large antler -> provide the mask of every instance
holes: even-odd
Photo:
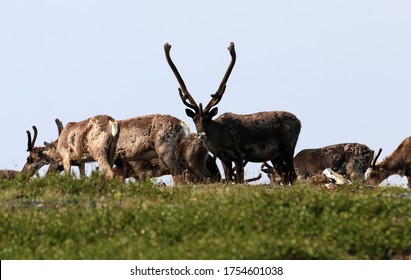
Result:
[[[175,76],[177,80],[180,85],[179,92],[180,97],[185,105],[190,108],[194,110],[197,114],[200,112],[199,107],[191,95],[188,91],[183,79],[177,69],[170,56],[170,53],[171,45],[165,42],[164,49],[167,61]]]
[[[33,149],[37,138],[37,134],[38,134],[36,126],[33,125],[33,128],[32,126],[34,133],[33,141],[31,138],[31,134],[30,131],[27,130],[26,132],[28,137],[28,146],[27,151],[29,152],[33,150],[31,149]]]
[[[233,42],[231,42],[229,47],[228,48],[229,51],[232,59],[221,82],[219,87],[215,94],[211,95],[212,99],[211,100],[207,105],[204,110],[204,112],[208,112],[211,108],[217,105],[220,101],[224,93],[226,88],[226,84],[234,66],[236,61],[236,56],[235,47]]]

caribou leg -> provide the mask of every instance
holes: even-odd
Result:
[[[271,160],[274,170],[276,170],[281,179],[281,183],[282,185],[286,185],[287,184],[286,181],[287,174],[286,173],[286,167],[281,157],[282,156],[277,156],[277,158],[273,160]]]
[[[71,164],[70,159],[67,153],[67,157],[66,155],[62,160],[62,162],[64,169],[65,174],[70,174],[71,172]]]
[[[221,160],[225,177],[225,180],[228,182],[232,182],[233,180],[234,175],[233,171],[232,162],[228,160]]]
[[[236,161],[235,164],[235,168],[236,172],[235,177],[235,182],[238,183],[244,183],[244,161],[242,160],[240,161]]]

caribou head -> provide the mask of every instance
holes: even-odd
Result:
[[[381,147],[373,160],[372,161],[371,165],[369,166],[370,170],[367,177],[367,183],[371,184],[372,186],[376,186],[382,182],[386,177],[386,175],[384,172],[384,168],[380,166],[376,165],[378,159],[382,151]]]
[[[236,54],[234,45],[233,41],[228,48],[231,56],[231,61],[225,74],[216,93],[211,95],[211,99],[204,109],[202,103],[197,104],[196,102],[189,92],[178,70],[170,57],[170,53],[171,45],[167,43],[164,46],[165,53],[167,61],[173,72],[181,88],[178,89],[180,97],[182,101],[188,108],[185,110],[187,115],[188,116],[193,119],[198,133],[201,139],[203,140],[207,139],[207,129],[210,125],[212,118],[217,115],[218,111],[218,107],[215,107],[221,100],[225,91],[227,82],[233,68],[235,64],[236,58]]]
[[[35,174],[39,169],[46,165],[50,164],[52,169],[58,169],[59,163],[54,159],[56,152],[57,140],[50,143],[44,141],[44,146],[41,147],[37,146],[36,148],[35,144],[37,137],[38,132],[36,126],[33,126],[34,134],[32,139],[30,131],[26,131],[28,139],[27,150],[29,152],[29,156],[27,158],[26,163],[23,168],[22,171],[25,177],[29,178]],[[63,123],[58,119],[54,119],[58,129],[58,135],[60,136],[61,132],[63,129]]]
[[[26,131],[28,139],[27,148],[28,153],[29,151],[29,156],[28,156],[25,164],[22,170],[22,174],[27,178],[29,178],[35,174],[41,167],[50,163],[48,156],[46,156],[45,152],[48,147],[35,147],[35,144],[37,137],[38,132],[36,126],[32,126],[34,132],[33,139],[30,132],[31,131]]]

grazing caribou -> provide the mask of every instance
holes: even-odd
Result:
[[[198,167],[196,165],[200,166],[204,164],[208,151],[200,139],[192,139],[189,132],[189,128],[185,123],[178,119],[169,115],[154,114],[118,121],[119,133],[114,156],[115,168],[115,174],[124,178],[133,177],[143,180],[147,177],[155,177],[167,174],[171,174],[175,183],[185,182],[184,176],[196,181],[203,181],[205,177],[210,177],[209,173]],[[62,163],[59,159],[50,162],[49,172],[62,171]],[[80,169],[80,174],[84,176],[84,161],[72,161],[72,165],[78,165]],[[56,123],[60,134],[63,129],[62,123],[56,118]],[[44,143],[52,151],[56,141],[50,144]],[[185,165],[191,165],[192,172],[188,172],[184,171],[191,168]],[[188,159],[183,162],[182,158]],[[195,158],[195,156],[204,158]],[[191,153],[191,159],[189,153]]]
[[[28,153],[29,151],[29,156],[28,156],[25,164],[21,172],[25,178],[29,178],[33,176],[39,169],[45,165],[49,164],[50,161],[48,157],[45,153],[47,147],[36,147],[35,144],[37,138],[38,132],[36,126],[33,126],[34,135],[32,139],[30,131],[26,131],[28,139],[27,148]]]
[[[236,182],[244,182],[244,161],[257,162],[271,161],[282,176],[282,180],[284,184],[292,183],[296,178],[293,163],[294,152],[301,128],[301,124],[297,117],[291,113],[282,111],[261,112],[247,115],[240,115],[232,113],[225,113],[213,121],[213,117],[219,112],[216,106],[221,100],[226,88],[226,84],[236,61],[236,55],[233,42],[228,49],[231,56],[231,62],[216,93],[211,95],[212,99],[203,109],[202,103],[198,105],[187,89],[185,84],[170,56],[171,46],[167,42],[164,46],[166,58],[180,86],[179,91],[181,100],[187,107],[186,114],[193,119],[198,133],[202,138],[210,152],[217,156],[222,162],[226,179],[230,181],[233,177],[232,162],[234,162],[236,169]]]
[[[322,172],[328,168],[337,173],[346,177],[351,181],[364,180],[364,175],[373,160],[374,151],[365,145],[357,143],[342,143],[314,149],[306,149],[299,152],[294,158],[294,165],[298,180],[313,183],[325,183],[328,181],[326,176]],[[271,182],[276,182],[278,179],[273,171],[265,162],[262,171],[268,173],[270,178]]]
[[[34,132],[33,139],[30,131],[26,131],[28,140],[27,145],[27,151],[29,152],[29,156],[27,157],[26,162],[21,171],[11,170],[0,170],[0,178],[7,179],[12,179],[16,178],[21,173],[23,177],[28,178],[32,177],[41,167],[50,163],[50,160],[48,156],[46,156],[45,151],[48,149],[45,147],[36,147],[35,144],[37,137],[38,133],[37,126],[32,126]],[[53,143],[49,145],[57,144],[53,142]]]
[[[174,154],[175,158],[178,163],[183,165],[185,169],[181,175],[180,179],[184,180],[184,183],[202,183],[210,180],[212,181],[221,179],[221,177],[214,159],[209,153],[202,140],[195,134],[191,134],[190,136],[183,138]],[[167,166],[161,158],[157,157],[149,160],[138,160],[125,162],[126,178],[132,177],[140,181],[144,181],[147,178],[153,178],[171,174],[171,173]],[[122,175],[118,169],[116,168],[117,175]]]
[[[219,182],[221,179],[221,175],[219,171],[218,167],[216,163],[216,157],[212,156],[205,145],[204,141],[200,139],[198,135],[193,132],[188,138],[184,139],[181,143],[177,154],[177,158],[186,168],[186,177],[187,182],[201,183],[210,182]]]
[[[123,178],[127,178],[126,165],[127,162],[145,162],[157,158],[172,175],[174,183],[185,183],[184,175],[186,168],[183,162],[177,160],[180,147],[184,141],[190,137],[189,126],[182,121],[170,115],[153,114],[119,121],[120,129],[119,137],[116,150],[115,163],[119,171]],[[196,170],[197,173],[200,178],[207,174],[202,173],[202,170]]]
[[[364,180],[364,175],[373,159],[374,151],[364,144],[354,143],[344,143],[342,144],[337,144],[315,149],[306,149],[299,152],[294,158],[294,163],[297,175],[299,180],[308,181],[315,183],[323,183],[327,182],[326,176],[321,173],[327,168],[329,168],[333,171],[339,174],[347,177],[350,181]]]
[[[411,137],[407,137],[395,150],[380,163],[376,164],[378,157],[381,153],[381,149],[372,163],[366,181],[373,186],[377,186],[385,179],[392,175],[396,174],[402,176],[406,176],[408,183],[408,187],[411,188]]]
[[[260,169],[262,172],[266,173],[269,179],[271,184],[276,185],[281,185],[281,177],[277,172],[271,165],[266,162],[263,162]],[[297,177],[298,179],[298,176]]]
[[[125,163],[126,173],[126,178],[134,178],[139,181],[144,181],[148,178],[154,178],[159,177],[165,175],[170,175],[170,172],[162,161],[159,158],[155,158],[148,161],[133,161]],[[219,182],[221,178],[217,165],[216,169],[212,169],[210,170],[207,164],[207,170],[211,176],[201,180],[192,173],[187,168],[183,173],[183,178],[185,183],[192,183]],[[117,175],[121,176],[120,172],[117,167],[114,167]],[[211,155],[208,155],[207,160],[211,159],[215,163],[213,160]],[[210,173],[214,170],[214,174]]]
[[[0,170],[0,178],[2,179],[11,180],[17,178],[21,173],[24,178],[29,178],[35,174],[43,165],[41,165],[40,160],[34,160],[39,157],[37,155],[42,153],[42,150],[34,147],[37,136],[37,128],[33,125],[34,137],[32,140],[30,131],[26,131],[28,138],[28,145],[27,150],[29,153],[29,155],[24,166],[23,167],[22,171],[12,170]]]
[[[51,144],[46,146],[44,153],[49,163],[62,164],[66,173],[70,173],[71,165],[81,165],[87,162],[97,161],[101,169],[105,172],[108,177],[113,178],[114,174],[112,169],[114,162],[114,158],[116,146],[119,135],[119,123],[111,117],[106,115],[98,115],[80,122],[70,122],[62,129],[57,141]]]

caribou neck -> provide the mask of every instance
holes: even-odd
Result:
[[[203,123],[201,127],[197,127],[197,130],[199,134],[205,133],[206,139],[204,139],[204,141],[207,147],[210,152],[216,155],[220,154],[218,149],[215,148],[221,146],[221,139],[225,137],[226,132],[223,127],[219,122],[212,120],[207,123]]]

